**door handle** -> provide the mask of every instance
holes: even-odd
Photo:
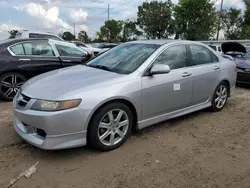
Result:
[[[30,59],[19,59],[19,61],[30,61]]]
[[[183,77],[188,77],[192,75],[192,73],[186,72],[184,72],[182,76]]]
[[[63,60],[63,62],[71,62],[71,60]]]
[[[216,66],[218,65],[214,66],[214,70],[216,70],[220,69],[220,66]]]

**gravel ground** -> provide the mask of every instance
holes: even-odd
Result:
[[[11,179],[16,177],[20,174],[39,161],[37,168],[37,172],[29,179],[23,177],[12,186],[16,188],[66,188],[70,187],[81,188],[123,188],[127,187],[136,188],[184,188],[217,188],[221,187],[234,188],[250,188],[250,133],[249,129],[250,115],[250,88],[237,88],[236,95],[228,101],[227,107],[222,111],[218,113],[212,113],[207,110],[198,112],[153,126],[133,135],[123,146],[113,151],[101,153],[85,147],[74,149],[59,151],[45,151],[35,148],[21,140],[14,131],[11,124],[12,111],[10,103],[0,103],[1,112],[0,118],[0,187],[7,187]]]

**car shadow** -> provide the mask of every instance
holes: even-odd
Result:
[[[82,159],[102,155],[109,152],[113,152],[111,151],[105,152],[101,152],[97,150],[95,150],[88,146],[74,148],[61,150],[56,150],[46,151],[35,147],[28,144],[26,149],[30,151],[32,156],[36,158],[41,158],[42,155],[43,160],[64,160],[73,159],[79,157]],[[199,111],[179,117],[170,120],[164,121],[148,127],[136,132],[133,132],[131,135],[135,140],[139,139],[143,139],[143,137],[146,137],[152,133],[158,130],[161,131],[163,129],[167,130],[173,127],[179,126],[183,121],[187,121],[194,118],[198,116],[201,118],[206,115],[211,113],[208,109],[204,109],[204,110]],[[128,139],[128,142],[124,143],[126,148],[126,144],[130,144],[131,139]],[[119,151],[123,146],[122,147],[115,150],[115,152],[119,152]]]

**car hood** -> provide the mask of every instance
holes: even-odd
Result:
[[[250,59],[244,58],[240,58],[242,59],[237,59],[235,60],[236,62],[237,67],[240,68],[247,69],[245,68],[250,68]]]
[[[123,75],[103,70],[89,67],[81,65],[77,65],[72,67],[60,69],[43,74],[35,77],[27,81],[22,87],[22,93],[28,96],[33,98],[44,99],[57,100],[61,99],[69,93],[75,90],[81,90],[81,91],[94,89],[108,85],[120,82],[123,80],[118,78],[123,78],[127,75]]]
[[[222,51],[223,53],[232,52],[237,52],[246,53],[247,51],[245,47],[239,43],[237,42],[225,42],[221,44]]]

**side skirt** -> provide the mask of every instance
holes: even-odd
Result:
[[[165,114],[161,115],[138,122],[138,129],[142,129],[150,126],[154,124],[156,124],[167,120],[181,116],[203,109],[207,108],[211,106],[211,102],[209,99],[207,102],[192,106],[179,110]]]

